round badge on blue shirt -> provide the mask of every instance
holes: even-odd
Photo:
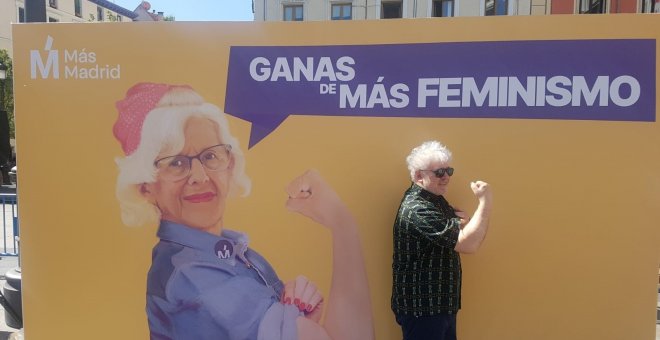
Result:
[[[216,255],[221,259],[229,259],[232,257],[233,251],[233,245],[230,241],[226,240],[221,240],[216,243],[216,244],[214,248]]]

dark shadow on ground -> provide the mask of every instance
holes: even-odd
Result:
[[[11,193],[15,194],[16,192],[16,185],[0,185],[0,193]],[[1,337],[0,340],[2,340]]]

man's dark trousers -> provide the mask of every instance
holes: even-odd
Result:
[[[396,315],[396,320],[402,328],[403,334],[403,340],[456,340],[456,314],[443,314],[445,315],[427,316],[416,317],[411,315]]]

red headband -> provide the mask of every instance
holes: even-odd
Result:
[[[173,85],[153,83],[138,83],[128,90],[124,99],[117,102],[116,107],[119,113],[117,120],[113,127],[113,133],[115,137],[121,144],[124,152],[126,156],[130,155],[138,148],[141,138],[141,133],[145,118],[157,105],[164,95],[172,89],[181,87],[191,89],[188,85]]]

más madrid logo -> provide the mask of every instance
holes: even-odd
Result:
[[[112,65],[99,63],[100,59],[96,52],[88,50],[85,48],[69,50],[70,49],[64,49],[61,54],[58,49],[53,48],[54,39],[50,36],[48,36],[43,50],[30,50],[30,69],[31,79],[120,79],[121,75],[121,64]]]

